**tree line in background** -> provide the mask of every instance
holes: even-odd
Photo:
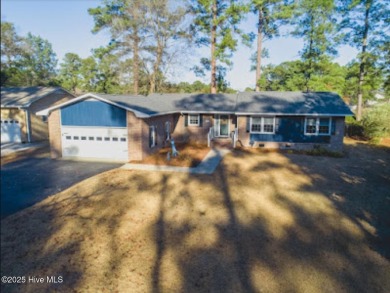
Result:
[[[390,75],[389,6],[382,0],[189,0],[185,2],[162,0],[103,0],[102,5],[88,10],[94,21],[93,33],[108,31],[112,38],[107,46],[94,49],[89,57],[81,58],[76,54],[68,52],[57,70],[58,61],[50,43],[40,37],[29,34],[25,37],[18,36],[12,23],[6,22],[1,23],[1,84],[10,86],[47,85],[59,85],[73,92],[89,92],[146,94],[156,92],[234,92],[226,79],[226,73],[232,66],[232,55],[237,50],[239,42],[251,47],[256,39],[256,48],[252,57],[257,91],[263,90],[332,91],[337,92],[357,106],[357,119],[361,118],[363,101],[374,98],[379,91],[389,99]],[[262,66],[262,60],[270,54],[266,48],[266,40],[286,35],[297,37],[305,42],[299,59],[272,65]],[[200,63],[192,68],[199,77],[210,73],[210,85],[197,81],[191,84],[183,82],[176,84],[169,82],[169,76],[194,49],[203,46],[210,48],[209,56],[201,58]],[[355,59],[345,66],[333,62],[340,44],[347,44],[359,51]],[[244,31],[240,25],[249,13],[256,14],[257,24],[251,32]]]

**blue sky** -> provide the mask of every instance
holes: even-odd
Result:
[[[50,42],[60,61],[67,52],[77,53],[80,57],[85,58],[91,54],[91,49],[108,44],[110,37],[108,32],[102,32],[92,35],[93,19],[87,12],[88,8],[97,7],[102,1],[89,0],[1,0],[1,20],[14,23],[18,34],[23,36],[30,32],[35,35],[39,35]],[[252,48],[240,46],[233,58],[233,69],[227,73],[227,79],[232,87],[239,90],[243,90],[247,87],[254,87],[255,73],[250,71],[250,57],[255,50],[255,43]],[[269,50],[270,58],[264,59],[263,64],[278,64],[284,61],[298,59],[303,43],[299,40],[288,36],[265,42],[264,46]],[[173,81],[193,81],[200,78],[196,77],[189,69],[196,63],[203,54],[207,54],[209,50],[205,48],[194,52],[190,61],[182,62],[174,68]],[[347,46],[339,48],[339,56],[334,60],[344,65],[356,56],[356,50]],[[249,15],[242,28],[249,30],[255,27],[256,21],[254,16]],[[208,82],[209,78],[207,77],[201,81]]]

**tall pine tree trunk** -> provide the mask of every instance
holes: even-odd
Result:
[[[136,29],[135,34],[133,41],[133,80],[134,78],[133,85],[133,90],[135,95],[138,95],[139,91],[139,39],[137,30]]]
[[[162,61],[162,52],[163,54],[162,48],[162,44],[160,43],[158,43],[157,52],[156,61],[153,67],[153,71],[150,80],[150,87],[149,94],[153,94],[156,90],[157,76],[159,75],[159,71],[160,65]]]
[[[367,44],[367,39],[369,27],[369,14],[372,3],[372,0],[368,0],[365,4],[365,19],[363,35],[362,40],[362,49],[361,53],[359,74],[358,93],[358,102],[357,106],[356,121],[360,121],[362,118],[363,94],[362,89],[364,81],[365,71],[366,56]]]
[[[216,48],[216,43],[217,23],[216,25],[217,19],[217,0],[214,0],[212,6],[212,12],[213,18],[212,22],[211,35],[211,92],[212,94],[217,93],[217,80],[216,75],[217,75],[215,50]]]
[[[258,26],[257,45],[257,53],[256,72],[256,92],[259,92],[260,90],[258,83],[261,77],[261,69],[262,53],[262,49],[263,33],[262,35],[263,27],[263,15],[262,10],[263,9],[259,8],[258,13]]]
[[[306,92],[308,92],[310,91],[310,87],[309,85],[311,78],[313,70],[313,64],[314,52],[313,48],[314,36],[314,18],[312,14],[310,17],[310,37],[308,53],[308,65],[306,69],[305,76],[305,84]]]

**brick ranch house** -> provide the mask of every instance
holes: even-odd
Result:
[[[47,121],[43,118],[35,114],[36,112],[54,105],[60,103],[73,99],[75,96],[63,89],[58,87],[1,87],[1,143],[16,142],[34,142],[48,139],[48,128]]]
[[[244,92],[235,94],[154,94],[147,96],[114,95],[89,93],[39,112],[38,115],[48,115],[51,151],[52,157],[105,159],[123,161],[141,160],[162,147],[169,145],[169,140],[173,138],[177,142],[186,142],[191,141],[210,145],[221,140],[228,141],[233,146],[300,149],[307,150],[320,147],[335,151],[341,151],[343,146],[344,126],[344,117],[354,115],[338,94],[326,92],[312,92],[308,93],[296,92]]]

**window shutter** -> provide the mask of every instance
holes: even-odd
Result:
[[[183,118],[184,116],[184,126],[187,127],[188,125],[188,114],[184,114]]]
[[[202,127],[203,125],[203,115],[201,114],[199,114],[199,126]]]
[[[153,147],[152,146],[152,128],[150,125],[149,130],[149,148]]]
[[[158,127],[157,124],[154,128],[154,134],[155,146],[159,145],[158,144],[158,134],[157,127]]]
[[[246,132],[250,132],[250,116],[247,116],[246,119]]]
[[[331,129],[331,135],[335,135],[336,129],[336,120],[335,120],[331,118],[330,117]]]
[[[305,126],[305,118],[302,118],[301,121],[301,133],[305,133],[305,128],[304,130]]]
[[[280,119],[282,118],[277,117],[273,118],[275,119],[275,127],[274,131],[275,133],[278,132],[280,123]]]

